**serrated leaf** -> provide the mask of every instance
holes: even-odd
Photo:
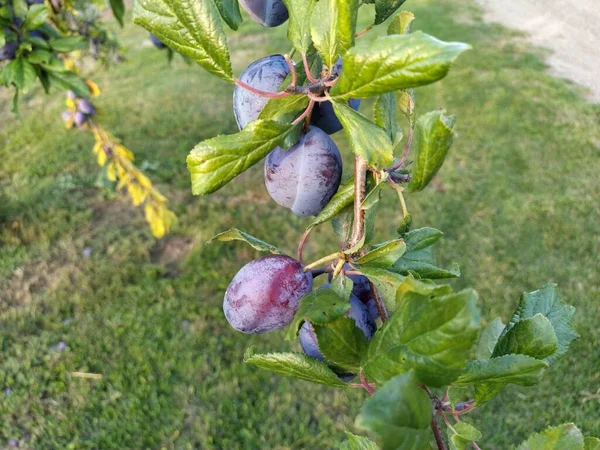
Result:
[[[215,191],[258,162],[276,147],[282,145],[286,139],[294,130],[295,126],[272,121],[259,120],[250,123],[241,131],[235,134],[218,136],[204,141],[198,144],[187,157],[188,170],[191,172],[192,190],[193,195],[205,195]]]
[[[322,384],[333,387],[346,387],[347,385],[337,377],[337,376],[325,363],[302,354],[296,353],[270,353],[268,354],[255,354],[246,356],[244,362],[272,372],[285,377],[295,378],[319,384]]]
[[[410,33],[412,24],[415,18],[414,13],[407,11],[400,11],[390,22],[387,31],[387,35],[402,34],[406,34]]]
[[[122,28],[123,26],[123,19],[125,12],[125,6],[123,0],[110,0],[109,3],[114,16],[121,26]]]
[[[573,423],[569,423],[555,427],[551,427],[542,432],[533,435],[520,445],[517,450],[584,450],[584,439],[579,429]]]
[[[367,347],[367,340],[363,332],[356,326],[355,321],[351,318],[345,317],[341,317],[325,325],[313,325],[319,344],[319,349],[327,361],[344,370],[355,372],[359,371],[361,359]]]
[[[332,102],[333,107],[336,115],[344,127],[344,130],[353,153],[363,158],[372,166],[382,169],[390,166],[393,160],[393,150],[392,143],[387,134],[384,130],[375,124],[343,102]]]
[[[476,359],[486,359],[490,358],[501,334],[505,326],[501,319],[498,317],[493,320],[481,333],[478,344],[476,355]]]
[[[383,450],[430,450],[429,441],[431,436],[430,423],[433,411],[431,402],[428,396],[417,384],[417,378],[411,371],[394,378],[377,390],[377,392],[364,403],[357,418],[355,423],[358,428],[367,430],[377,434]]]
[[[314,46],[318,51],[322,58],[325,65],[331,70],[338,57],[342,56],[353,46],[355,37],[358,6],[358,0],[320,0],[314,8],[311,17],[311,35]]]
[[[343,300],[349,301],[353,290],[354,284],[351,278],[343,276],[341,274],[332,279],[330,286],[330,289],[334,292]]]
[[[373,284],[383,299],[386,307],[388,311],[393,312],[396,306],[396,294],[398,289],[405,279],[405,277],[396,273],[383,268],[367,266],[363,266],[359,268],[360,273],[366,276]]]
[[[447,430],[449,438],[449,446],[450,450],[471,450],[473,447],[472,442],[475,442],[481,439],[482,435],[475,427],[465,422],[458,422],[452,428],[448,428]]]
[[[134,22],[148,30],[169,47],[196,62],[209,72],[218,76],[228,82],[233,82],[233,77],[229,52],[226,38],[214,0],[137,0],[134,5]]]
[[[529,293],[523,293],[518,307],[506,327],[500,338],[502,340],[505,335],[520,321],[534,316],[539,313],[548,318],[553,327],[557,337],[557,349],[556,353],[546,359],[549,364],[566,352],[570,343],[579,337],[576,331],[573,329],[571,324],[575,310],[573,306],[565,304],[561,299],[555,284],[549,284],[540,289]]]
[[[237,30],[239,26],[243,21],[243,19],[240,12],[238,0],[214,0],[220,15],[228,26],[233,30]]]
[[[549,357],[555,353],[557,349],[557,337],[551,322],[544,316],[540,312],[534,316],[530,318],[520,320],[506,333],[499,339],[494,349],[492,356],[493,357],[509,354],[521,354],[533,357],[537,359],[544,359]]]
[[[440,239],[443,237],[443,232],[434,228],[426,227],[410,231],[403,236],[407,246],[407,251],[412,252],[424,249],[433,245]]]
[[[413,274],[425,279],[439,279],[458,278],[460,274],[459,266],[455,263],[451,264],[450,268],[446,269],[438,267],[435,263],[435,259],[433,255],[433,249],[431,247],[416,251],[408,251],[392,266],[392,270],[404,275]]]
[[[87,48],[89,44],[87,40],[80,36],[67,36],[48,40],[48,43],[53,50],[60,53],[69,53],[76,50],[82,50]]]
[[[348,51],[344,57],[344,69],[338,81],[330,92],[331,97],[337,100],[348,100],[352,98],[366,98],[389,92],[412,88],[430,84],[445,77],[455,59],[464,51],[470,48],[467,44],[455,42],[444,42],[420,32],[406,35],[395,35],[380,37],[374,40],[362,42]]]
[[[215,241],[230,241],[237,240],[245,242],[255,249],[260,251],[269,252],[275,254],[284,254],[280,249],[255,237],[236,228],[231,229],[216,235],[205,243],[209,244]]]
[[[311,34],[311,20],[314,8],[318,0],[283,0],[283,1],[289,12],[288,38],[298,52],[302,55],[306,55],[312,45]]]
[[[469,358],[472,348],[478,337],[480,316],[477,306],[477,293],[471,289],[441,296],[421,294],[417,292],[406,292],[398,296],[396,310],[377,333],[370,342],[361,366],[369,380],[380,383],[413,369],[420,383],[433,387],[439,387],[447,385],[458,378]]]
[[[386,131],[391,142],[396,142],[396,137],[401,131],[398,124],[397,111],[397,103],[396,94],[393,92],[389,92],[379,96],[374,105],[374,123]]]
[[[367,438],[362,436],[358,436],[346,431],[345,434],[346,434],[347,440],[342,443],[339,450],[379,450],[379,448],[374,442]]]
[[[368,265],[372,267],[379,267],[384,268],[394,264],[394,262],[402,256],[406,250],[406,245],[403,239],[397,239],[382,244],[355,260],[356,264],[363,265]]]
[[[3,70],[3,76],[6,84],[12,84],[20,91],[26,94],[34,84],[37,78],[37,73],[34,66],[22,56],[13,59],[8,65],[6,65]]]
[[[593,437],[589,436],[584,438],[584,450],[600,450],[600,439]]]
[[[350,303],[342,299],[330,289],[318,289],[307,294],[301,298],[298,310],[295,315],[293,320],[288,329],[286,335],[286,340],[292,340],[296,339],[298,331],[304,321],[309,321],[312,325],[325,325],[345,315],[350,309]]]
[[[375,24],[377,25],[382,23],[386,20],[400,8],[404,4],[406,0],[375,0],[375,7],[376,13]]]
[[[25,19],[22,25],[22,29],[29,31],[34,30],[40,27],[45,21],[49,15],[49,11],[47,7],[43,4],[35,4],[30,6],[25,17]]]
[[[548,366],[545,362],[525,355],[506,355],[495,358],[471,361],[467,364],[464,373],[453,383],[457,386],[464,386],[475,385],[476,391],[476,401],[480,405],[491,399],[505,386],[509,384],[515,384],[523,386],[532,386],[538,383],[544,371]]]
[[[309,103],[308,97],[301,95],[290,95],[285,97],[277,99],[270,99],[260,113],[257,119],[269,120],[273,120],[285,123],[291,122],[305,110]]]

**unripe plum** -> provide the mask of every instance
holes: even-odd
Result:
[[[11,60],[15,57],[17,49],[19,45],[17,41],[11,41],[6,43],[3,47],[0,47],[0,61]]]
[[[289,15],[287,8],[282,0],[240,0],[239,3],[246,11],[254,21],[266,27],[276,27],[288,21]]]
[[[150,33],[149,37],[154,46],[159,49],[163,49],[166,48],[166,45],[161,41],[156,36],[151,33]]]
[[[243,267],[235,276],[226,290],[223,307],[226,318],[233,328],[244,333],[257,334],[271,331],[282,328],[291,323],[297,310],[300,298],[312,290],[312,276],[310,272],[304,272],[301,264],[296,260],[290,257],[281,255],[269,255],[250,262]]]
[[[341,180],[342,170],[342,159],[337,147],[331,138],[317,127],[310,127],[308,133],[300,137],[299,142],[287,151],[277,147],[266,158],[264,171],[266,188],[270,195],[277,203],[290,209],[298,216],[318,215],[337,191]]]
[[[248,66],[242,73],[240,77],[241,81],[260,91],[276,93],[289,73],[289,68],[283,55],[277,54],[259,59]],[[265,97],[255,94],[237,85],[234,87],[233,102],[235,119],[240,130],[244,128],[248,123],[256,120],[262,110],[269,99]]]
[[[94,106],[87,100],[83,98],[79,100],[78,105],[78,110],[82,112],[87,115],[94,115],[96,111],[95,110]]]
[[[320,128],[328,134],[333,134],[343,129],[343,126],[335,114],[332,103],[328,101],[324,102],[316,103],[312,113],[311,123]],[[361,103],[360,99],[350,99],[348,103],[350,107],[357,111]]]

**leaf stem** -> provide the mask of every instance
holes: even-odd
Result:
[[[312,230],[312,227],[306,230],[302,236],[299,243],[297,253],[297,258],[300,263],[302,263],[303,259],[303,249],[310,234]]]
[[[235,84],[239,86],[248,91],[260,96],[264,97],[277,99],[278,98],[283,98],[290,95],[290,93],[286,91],[282,91],[280,92],[274,93],[263,91],[256,89],[237,78],[234,79]]]
[[[408,133],[407,140],[403,154],[400,160],[391,170],[393,171],[399,169],[403,165],[407,158],[412,144],[413,136],[413,129],[414,128],[410,127]]]
[[[311,97],[309,104],[303,113],[293,121],[293,125],[296,125],[300,123],[311,113],[315,103],[315,102]]]
[[[373,384],[368,382],[364,374],[361,369],[360,374],[360,379],[362,384],[365,389],[369,394],[373,395],[375,394],[375,390],[373,388]]]
[[[306,55],[302,55],[302,57],[305,73],[307,77],[307,78],[310,82],[315,83],[318,81],[312,74],[310,70],[310,68]]]
[[[293,63],[288,55],[285,55],[284,57],[289,69],[292,76],[291,85],[294,89],[296,87],[297,83],[297,74]]]
[[[368,26],[362,30],[356,33],[355,36],[356,38],[361,36],[363,35],[372,29],[374,25],[369,25],[371,26]]]
[[[338,252],[331,254],[305,266],[303,270],[306,272],[319,266],[339,258],[344,258],[345,255],[341,252]]]

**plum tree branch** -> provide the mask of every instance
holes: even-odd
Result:
[[[365,232],[365,214],[362,208],[366,193],[366,177],[368,165],[366,160],[356,154],[355,158],[354,175],[354,218],[351,237],[347,247],[352,248],[359,244],[363,237]]]
[[[432,417],[431,426],[435,439],[438,450],[447,450],[447,447],[441,431],[437,417],[437,411],[435,408]]]

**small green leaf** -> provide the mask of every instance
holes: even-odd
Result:
[[[367,98],[389,92],[417,87],[433,83],[445,77],[455,59],[464,51],[470,48],[467,44],[455,42],[443,42],[421,32],[417,32],[409,35],[395,35],[380,37],[371,41],[362,42],[348,51],[344,57],[344,69],[338,81],[329,93],[334,99],[348,100],[352,98]]]
[[[443,111],[436,110],[419,117],[416,123],[415,140],[416,155],[412,175],[412,179],[407,188],[409,192],[417,192],[423,190],[430,182],[441,167],[451,146],[455,136],[453,129],[456,118],[455,116],[445,116]]]
[[[311,19],[317,0],[283,0],[285,5],[288,9],[289,15],[288,38],[298,52],[302,55],[306,55],[312,45],[311,34]]]
[[[284,124],[273,121],[258,120],[250,123],[241,131],[235,134],[218,136],[199,143],[192,151],[187,158],[188,169],[191,174],[193,195],[205,195],[216,191],[237,176],[258,162],[276,147],[282,145],[288,136],[293,132],[296,127],[290,124]]]
[[[233,30],[237,30],[239,26],[243,21],[240,11],[239,7],[238,0],[214,0],[220,15],[229,27]]]
[[[358,6],[358,0],[320,0],[314,8],[312,13],[311,22],[311,33],[313,44],[321,56],[325,65],[331,69],[339,57],[344,55],[354,44]]]
[[[380,329],[370,342],[361,367],[369,379],[378,383],[384,382],[392,377],[414,369],[419,382],[436,388],[450,384],[460,376],[469,358],[472,346],[478,338],[480,316],[477,306],[477,294],[472,290],[465,290],[461,292],[438,296],[434,294],[426,295],[412,291],[402,293],[399,291],[396,310]]]
[[[414,92],[413,88],[408,90],[401,90],[396,94],[398,111],[399,111],[405,116],[409,123],[411,127],[414,125],[415,119],[415,113]]]
[[[284,254],[281,250],[276,247],[240,230],[236,228],[233,228],[229,230],[218,234],[205,243],[209,244],[215,241],[228,241],[239,240],[245,242],[255,249],[260,251],[269,252],[275,254]]]
[[[479,339],[476,355],[476,359],[486,359],[490,358],[501,334],[505,326],[500,318],[495,318],[482,332]]]
[[[38,28],[45,22],[49,15],[49,11],[45,4],[33,4],[28,10],[27,14],[23,23],[22,28],[24,30],[30,31]]]
[[[294,319],[290,325],[286,334],[286,340],[292,340],[296,339],[298,331],[304,321],[308,321],[315,325],[326,325],[345,315],[350,309],[350,303],[340,297],[330,289],[319,289],[306,294],[300,301],[299,307],[294,317]]]
[[[34,84],[38,76],[34,66],[27,59],[21,56],[12,60],[9,64],[4,67],[3,76],[6,84],[13,84],[17,89],[23,93],[27,93]]]
[[[110,0],[109,3],[114,16],[121,26],[122,28],[123,26],[123,19],[125,11],[125,6],[123,0]]]
[[[584,438],[584,450],[600,450],[600,439],[593,437],[589,436]]]
[[[308,228],[312,228],[328,221],[340,214],[344,209],[353,204],[354,196],[354,179],[350,178],[339,187],[337,192],[319,214],[311,223]]]
[[[443,237],[443,232],[434,228],[425,227],[410,231],[404,235],[404,240],[405,240],[408,252],[413,252],[424,249],[431,246]]]
[[[413,13],[408,11],[400,11],[390,22],[387,31],[387,35],[402,34],[406,34],[410,33],[413,21],[414,21],[415,17]]]
[[[368,265],[374,267],[380,267],[385,268],[395,263],[406,251],[406,245],[403,239],[397,239],[381,244],[356,260],[355,262],[360,265]]]
[[[39,64],[43,63],[45,64],[49,63],[52,58],[52,54],[51,53],[44,50],[43,50],[38,49],[33,51],[29,54],[27,58],[30,63],[35,64]]]
[[[396,94],[393,92],[389,92],[379,96],[374,105],[374,123],[385,130],[387,132],[391,142],[396,142],[396,136],[402,132],[398,124],[397,111],[397,103]]]
[[[542,432],[535,434],[531,436],[516,449],[518,450],[584,450],[584,439],[580,430],[573,423],[569,423],[555,427],[551,427]]]
[[[493,357],[509,354],[521,354],[533,357],[537,359],[544,359],[554,354],[557,349],[557,337],[551,322],[539,312],[536,315],[530,318],[520,320],[506,333],[502,335],[495,347],[492,356]]]
[[[246,355],[244,362],[272,372],[285,377],[295,378],[319,384],[323,384],[328,386],[345,388],[347,385],[337,377],[337,376],[325,363],[302,354],[296,353],[270,353],[268,354],[256,354]]]
[[[291,122],[303,112],[308,105],[309,101],[308,97],[301,95],[290,95],[279,99],[270,99],[260,113],[258,119],[269,120],[273,120],[285,123]]]
[[[319,344],[319,349],[327,361],[344,370],[350,371],[355,373],[359,371],[361,359],[367,347],[367,340],[362,330],[358,328],[352,318],[345,317],[341,317],[325,325],[313,325]]]
[[[330,289],[334,292],[343,300],[349,300],[353,290],[354,284],[351,278],[343,276],[341,274],[333,278],[330,285]]]
[[[226,36],[224,32],[218,10],[213,0],[137,0],[134,4],[134,23],[145,28],[172,49],[193,60],[209,72],[229,82],[233,82],[233,77],[230,58]]]
[[[343,102],[332,102],[335,113],[343,126],[352,151],[357,155],[363,158],[372,166],[382,169],[390,166],[393,160],[393,152],[392,143],[387,134],[384,130],[375,124]]]
[[[449,438],[449,446],[450,450],[470,450],[473,448],[472,443],[481,439],[482,435],[474,426],[464,422],[457,422],[452,428],[448,428],[447,430]]]
[[[431,437],[430,423],[433,411],[431,402],[426,392],[417,386],[417,378],[411,371],[394,378],[377,390],[376,394],[371,397],[363,404],[355,423],[358,428],[367,430],[377,434],[384,450],[430,450],[429,441]]]
[[[396,273],[383,268],[367,266],[362,266],[358,270],[372,282],[383,299],[386,307],[390,312],[394,312],[396,305],[396,295],[398,289],[405,279],[405,277]]]
[[[362,436],[357,436],[347,431],[345,432],[347,440],[342,443],[339,450],[379,450],[379,448],[374,442],[367,438]]]
[[[404,4],[406,0],[375,0],[375,7],[376,13],[375,24],[377,25],[382,23],[386,20],[400,8]]]
[[[80,36],[68,36],[66,37],[51,39],[50,38],[49,43],[50,47],[55,51],[61,53],[69,53],[73,51],[78,50],[86,49],[89,45],[88,41],[84,38]]]
[[[506,355],[495,358],[480,360],[470,361],[466,367],[464,373],[453,383],[457,386],[464,386],[475,385],[476,391],[476,401],[480,405],[488,401],[492,398],[505,386],[509,384],[515,384],[523,386],[532,386],[538,383],[544,371],[548,366],[545,362],[525,355]]]

